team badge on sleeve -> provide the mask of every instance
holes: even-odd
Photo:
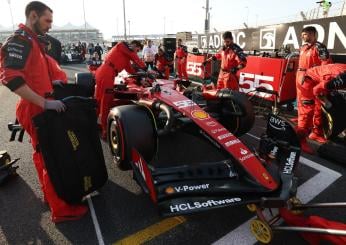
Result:
[[[12,38],[6,43],[5,44],[3,48],[4,56],[4,68],[20,69],[24,68],[30,52],[31,46],[29,42],[19,37],[15,36]]]

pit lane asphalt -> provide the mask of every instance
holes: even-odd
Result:
[[[78,221],[71,222],[55,225],[50,221],[50,213],[47,206],[42,202],[42,197],[33,163],[31,159],[32,150],[26,134],[23,143],[15,142],[8,142],[10,134],[7,130],[7,123],[14,120],[17,97],[11,93],[6,87],[0,86],[1,107],[0,112],[0,140],[1,150],[7,150],[13,159],[19,157],[19,177],[13,180],[5,186],[0,187],[0,244],[96,244],[100,242],[96,235],[93,221],[90,214]],[[92,201],[102,234],[102,238],[105,244],[112,244],[163,220],[158,214],[150,200],[133,181],[131,172],[123,172],[117,169],[113,164],[106,144],[103,145],[109,176],[109,181],[101,190],[99,196],[93,197]],[[224,208],[193,215],[185,216],[186,221],[163,233],[147,241],[146,244],[212,244],[254,216],[244,207],[235,207],[233,208]],[[346,201],[346,189],[345,166],[327,161],[315,156],[303,156],[343,175],[312,200],[316,202],[323,202]],[[196,148],[192,137],[184,136],[183,145],[181,140],[165,139],[176,145],[174,150],[161,147],[162,152],[159,156],[165,159],[179,162],[179,158],[188,161],[188,157],[195,153],[202,158],[213,158],[206,144]],[[308,214],[320,214],[324,217],[339,221],[346,222],[346,213],[344,209],[308,210]],[[275,232],[273,244],[307,244],[295,233],[281,233]],[[301,184],[314,177],[319,171],[302,164],[299,172]],[[85,65],[81,64],[63,66],[68,75],[69,79],[73,80],[75,71],[85,71]],[[258,136],[264,131],[264,121],[259,119],[251,134]],[[250,146],[257,146],[258,141],[249,135],[241,138]],[[239,244],[230,239],[224,244]],[[236,237],[234,241],[239,241],[240,237]]]

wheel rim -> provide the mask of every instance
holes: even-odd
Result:
[[[258,241],[267,244],[271,242],[273,235],[272,236],[272,231],[269,225],[262,221],[258,219],[254,219],[256,220],[252,220],[250,224],[250,228],[252,233]]]
[[[113,120],[110,125],[109,136],[109,142],[112,154],[114,156],[114,160],[118,162],[121,160],[120,153],[121,148],[120,148],[118,131],[117,129],[118,125],[116,121],[117,120]]]
[[[323,124],[323,132],[325,137],[328,138],[332,135],[333,131],[333,126],[334,124],[333,119],[330,113],[322,106],[323,116],[324,123]]]

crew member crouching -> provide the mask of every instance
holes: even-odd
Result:
[[[309,135],[309,139],[316,141],[320,143],[325,143],[326,139],[323,133],[321,102],[320,98],[326,96],[330,90],[335,89],[345,88],[346,84],[346,64],[327,64],[329,65],[318,66],[311,68],[306,71],[304,82],[301,87],[304,93],[301,99],[303,102],[305,110],[304,116],[305,124],[307,128],[313,128]]]

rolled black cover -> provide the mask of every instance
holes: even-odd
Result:
[[[37,131],[39,143],[38,149],[42,152],[46,168],[52,183],[58,196],[67,202],[72,204],[81,202],[82,198],[86,195],[98,189],[104,185],[108,178],[106,167],[101,144],[98,132],[97,120],[95,111],[96,105],[95,100],[81,97],[68,97],[63,100],[67,107],[66,111],[62,113],[58,113],[55,111],[46,111],[34,117],[33,121]]]

